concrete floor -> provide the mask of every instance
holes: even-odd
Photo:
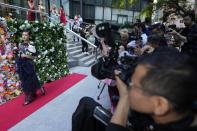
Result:
[[[71,131],[71,122],[72,114],[75,110],[77,106],[79,101],[82,97],[87,96],[94,98],[96,100],[98,94],[100,90],[97,87],[99,81],[92,76],[90,72],[90,68],[86,67],[73,67],[75,68],[71,68],[71,72],[76,73],[86,74],[88,76],[87,77],[74,86],[63,93],[32,114],[23,120],[13,127],[8,130],[11,131]],[[98,102],[102,104],[105,108],[110,108],[110,104],[108,95],[106,87],[100,99]]]

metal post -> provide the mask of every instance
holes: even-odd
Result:
[[[141,2],[143,1],[140,0],[140,13],[142,9],[142,3]],[[140,20],[140,16],[139,14],[139,18]]]
[[[112,10],[113,12],[112,8],[113,10],[112,5],[113,0],[111,0],[111,23],[112,21]]]
[[[48,5],[48,15],[51,16],[50,9],[50,0],[47,0],[47,5],[48,3],[47,7]]]
[[[80,0],[80,14],[83,19],[83,0]]]
[[[132,23],[134,23],[134,6],[133,8],[133,14],[132,19]]]
[[[102,0],[103,10],[103,23],[104,21],[104,0]]]
[[[196,17],[195,16],[197,22],[197,0],[195,0],[195,4],[194,7],[195,11],[195,15]]]

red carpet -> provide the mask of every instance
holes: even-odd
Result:
[[[41,96],[39,91],[38,96],[38,98],[30,104],[26,106],[23,106],[24,96],[22,95],[0,106],[0,131],[5,131],[13,126],[30,115],[37,110],[62,93],[73,86],[81,80],[85,78],[86,77],[85,75],[77,74],[72,74],[67,76],[53,82],[49,83],[45,85],[46,93],[46,95],[45,96]]]

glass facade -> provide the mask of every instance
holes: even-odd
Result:
[[[13,15],[13,17],[25,19],[23,18],[26,18],[27,11],[22,11],[22,10],[7,8],[9,7],[0,6],[0,16],[6,16],[9,14],[7,13],[12,13]],[[57,10],[59,10],[61,2],[63,1],[61,0],[42,0],[43,5],[45,8],[44,12],[49,13],[50,13],[50,11],[52,7],[53,4],[55,4],[57,8]],[[13,5],[22,7],[26,8],[30,8],[28,6],[27,0],[0,0],[0,2]],[[38,10],[38,8],[39,0],[34,0],[35,4],[35,9]],[[37,17],[39,16],[37,13]]]
[[[19,16],[16,14],[21,14],[21,12],[17,11],[19,10],[9,8],[4,6],[0,5],[0,16],[8,16],[8,13],[11,13],[15,16]],[[18,6],[26,7],[24,5],[28,4],[27,3],[27,1],[21,0],[0,0],[1,3],[10,4]]]
[[[122,22],[128,21],[132,21],[146,5],[148,1],[146,0],[141,0],[133,6],[129,6],[129,1],[127,0],[124,1],[126,2],[120,3],[123,4],[121,8],[119,9],[118,9],[120,2],[117,0],[70,0],[69,5],[70,18],[74,18],[74,16],[79,14],[81,13],[80,10],[82,8],[83,10],[83,14],[81,15],[86,22],[105,21],[110,21],[117,22],[124,21]],[[81,8],[81,6],[80,3],[82,1],[82,3],[83,3]],[[124,17],[119,15],[124,15]],[[117,7],[115,7],[114,4],[116,5]],[[131,18],[132,16],[133,18]]]
[[[26,19],[26,17],[27,11],[23,10],[16,9],[8,7],[2,6],[1,5],[0,12],[0,16],[8,16],[8,13],[12,13],[14,18],[17,18]],[[29,8],[28,5],[27,0],[0,0],[0,2],[7,4],[13,5],[25,8]],[[38,7],[38,0],[34,0],[35,4],[35,8],[37,11]],[[45,7],[46,3],[46,0],[43,0],[43,4]]]
[[[64,7],[65,11],[69,16],[69,17],[73,19],[75,15],[79,15],[80,14],[86,22],[105,21],[111,21],[115,22],[124,21],[133,21],[135,15],[135,18],[142,8],[147,4],[147,0],[141,0],[136,4],[133,6],[129,6],[128,1],[129,3],[129,0],[125,0],[125,4],[124,1],[121,9],[120,7],[119,9],[114,7],[114,3],[119,5],[118,0],[43,0],[42,0],[45,7],[45,12],[49,14],[52,8],[53,4],[55,4],[57,9],[58,10],[59,10],[61,3]],[[21,18],[25,18],[27,13],[26,11],[22,11],[14,9],[2,8],[1,6],[0,11],[0,15],[2,16],[6,16],[10,12],[15,16],[13,17]],[[0,0],[0,2],[7,3],[23,7],[28,8],[27,1],[28,0]],[[34,0],[35,2],[35,8],[38,9],[38,1],[40,0]],[[82,13],[84,14],[81,14],[81,7],[82,9]],[[39,14],[37,14],[38,19],[39,18]],[[81,6],[81,1],[82,1],[82,5]],[[124,17],[122,16],[120,15],[124,15]]]

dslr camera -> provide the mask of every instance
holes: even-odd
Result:
[[[110,47],[109,54],[107,57],[104,57],[100,58],[96,64],[92,66],[91,71],[92,75],[98,79],[100,80],[103,79],[108,78],[113,79],[115,78],[114,71],[116,69],[121,71],[120,78],[127,84],[132,74],[136,64],[137,59],[138,58],[130,55],[128,55],[126,54],[120,58],[119,55],[118,51],[121,44],[121,37],[119,32],[120,26],[108,23],[100,23],[102,24],[98,24],[95,28],[95,31],[96,35],[100,38],[104,38],[105,44],[109,46]]]

